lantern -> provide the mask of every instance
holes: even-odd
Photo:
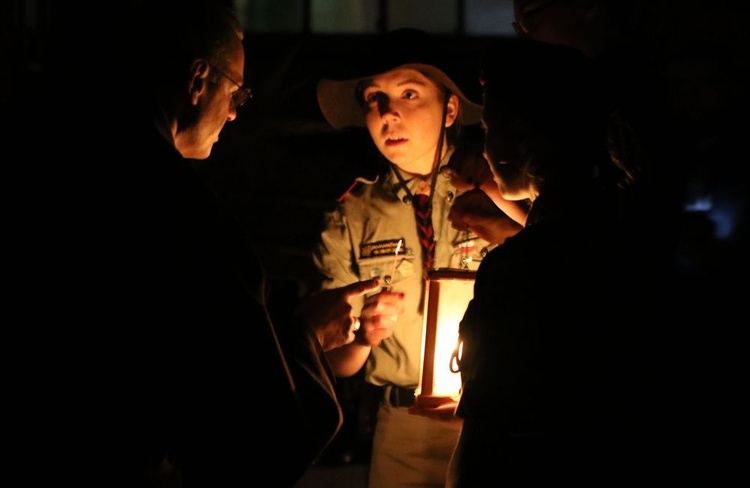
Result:
[[[419,383],[416,393],[416,404],[428,407],[434,407],[460,399],[461,379],[455,360],[461,355],[458,349],[458,327],[472,297],[476,271],[453,269],[430,270],[427,275],[423,320],[421,366]]]

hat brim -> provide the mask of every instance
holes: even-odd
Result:
[[[360,81],[376,76],[381,73],[373,73],[373,74],[345,80],[321,79],[317,86],[317,96],[320,109],[326,119],[332,127],[339,129],[349,127],[366,127],[365,113],[362,107],[355,97],[355,88]],[[392,69],[412,69],[422,72],[443,85],[460,98],[459,120],[462,125],[469,125],[477,123],[481,120],[483,106],[469,100],[453,81],[441,70],[431,65],[419,63],[406,63]]]

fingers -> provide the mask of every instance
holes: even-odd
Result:
[[[493,219],[482,215],[474,214],[467,214],[462,215],[462,221],[465,225],[470,226],[481,225],[489,223],[487,222],[492,222]]]
[[[472,230],[468,225],[463,222],[457,221],[452,221],[451,223],[451,227],[456,230],[462,232],[472,231]]]
[[[440,168],[439,173],[443,176],[447,178],[451,178],[456,175],[455,171],[449,166],[447,165]]]
[[[404,294],[401,292],[393,292],[384,291],[366,298],[362,313],[364,315],[371,316],[380,314],[393,315],[399,314],[403,308]]]
[[[372,278],[374,279],[360,281],[360,282],[353,283],[344,287],[345,294],[348,298],[352,298],[358,296],[371,292],[378,290],[379,286],[379,278]]]
[[[460,162],[459,166],[449,165],[443,166],[440,170],[440,174],[446,178],[450,178],[452,183],[461,191],[480,187],[482,183],[489,182],[492,178],[491,171],[487,162],[481,153],[478,152],[471,157],[458,158]]]
[[[473,185],[470,178],[467,180],[460,174],[452,168],[448,166],[441,167],[440,173],[443,177],[451,179],[451,184],[457,188],[458,190],[463,191],[473,188]]]

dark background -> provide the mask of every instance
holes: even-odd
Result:
[[[11,243],[10,260],[21,268],[15,292],[29,302],[28,311],[46,307],[34,301],[40,287],[61,286],[75,278],[75,263],[64,268],[72,275],[60,276],[54,264],[65,259],[68,245],[84,249],[92,243],[78,241],[75,212],[82,207],[65,203],[76,198],[82,179],[88,187],[100,185],[96,168],[110,164],[109,160],[79,161],[80,146],[104,140],[109,126],[118,131],[117,117],[123,78],[138,84],[148,82],[148,75],[131,66],[113,66],[105,62],[110,49],[123,43],[107,25],[117,20],[117,5],[80,2],[13,0],[2,4],[0,112],[5,115],[4,180],[8,198],[7,240]],[[374,41],[374,34],[315,34],[307,28],[297,33],[247,32],[245,43],[247,55],[245,79],[256,96],[240,110],[237,120],[226,126],[210,159],[193,163],[251,232],[273,285],[273,307],[287,307],[309,291],[314,275],[309,253],[322,226],[322,216],[358,175],[371,173],[378,165],[377,155],[365,130],[331,130],[318,110],[315,94],[316,80],[356,58],[364,45]],[[746,220],[747,158],[743,141],[747,137],[749,20],[747,2],[721,0],[637,0],[637,34],[648,48],[685,136],[683,143],[701,157],[707,173],[729,185],[729,192],[738,203],[736,220]],[[379,397],[356,377],[338,382],[346,424],[320,464],[333,466],[367,462],[374,404]],[[478,68],[482,48],[492,36],[469,36],[460,31],[436,35],[448,48],[460,51],[469,71]],[[746,229],[718,236],[734,246],[746,245]],[[37,135],[57,134],[56,124],[66,126],[64,138],[39,139]],[[76,109],[76,99],[90,86],[91,96]],[[96,201],[83,201],[77,204],[96,207]],[[698,177],[695,184],[708,184],[709,180]],[[116,147],[110,157],[117,160]]]
[[[356,60],[364,45],[373,41],[374,34],[317,34],[311,31],[309,18],[297,33],[246,32],[247,57],[245,78],[255,95],[233,123],[227,124],[211,157],[195,166],[236,211],[256,239],[271,278],[304,284],[312,271],[307,252],[320,226],[320,216],[358,175],[371,173],[378,158],[364,130],[332,131],[317,108],[315,85],[318,79]],[[12,158],[10,165],[43,180],[45,175],[70,176],[51,161],[23,161],[23,151],[45,143],[24,132],[25,138],[14,141],[14,130],[46,124],[45,114],[50,114],[54,123],[77,126],[74,136],[62,142],[54,156],[74,158],[89,133],[106,134],[107,119],[117,118],[122,80],[132,78],[134,83],[147,82],[148,73],[138,73],[137,67],[108,66],[112,69],[99,71],[114,48],[127,48],[127,39],[116,38],[118,11],[128,2],[104,2],[37,0],[12,0],[3,4],[2,70],[0,101],[8,116],[6,136],[21,157]],[[634,0],[637,38],[645,45],[661,79],[654,81],[665,84],[677,119],[685,123],[685,145],[697,144],[700,137],[733,134],[735,121],[746,117],[748,78],[748,8],[745,2],[722,0]],[[469,74],[477,71],[483,47],[495,36],[468,36],[460,24],[454,33],[434,33],[449,50],[459,51]],[[92,96],[77,111],[71,93],[85,92],[89,84]],[[61,115],[57,104],[72,112]],[[388,30],[386,23],[378,22],[379,30]]]

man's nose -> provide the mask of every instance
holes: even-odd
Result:
[[[237,109],[232,105],[229,110],[227,116],[227,121],[234,121],[237,117]]]

